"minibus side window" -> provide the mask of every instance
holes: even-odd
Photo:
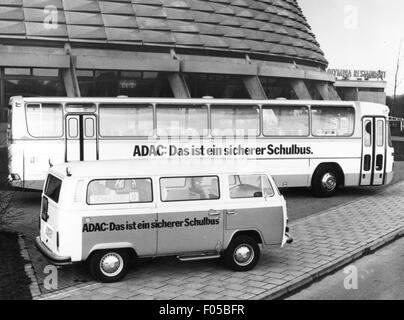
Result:
[[[180,201],[189,201],[212,200],[216,200],[220,198],[219,181],[218,176],[194,176],[192,177],[179,177],[161,178],[160,181],[161,199],[163,202]]]
[[[229,178],[229,186],[230,198],[234,199],[247,198],[253,198],[274,197],[274,191],[268,178],[266,175],[230,175]]]
[[[89,205],[110,204],[140,203],[149,203],[153,201],[152,188],[152,182],[150,178],[137,178],[135,179],[120,179],[98,180],[94,180],[89,183],[87,190],[87,202]]]
[[[56,203],[58,203],[59,199],[62,182],[61,180],[52,175],[49,175],[47,181],[44,194]]]

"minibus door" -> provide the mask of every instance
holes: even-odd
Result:
[[[65,159],[66,162],[73,161],[83,161],[98,160],[98,150],[97,125],[96,116],[87,114],[71,114],[66,116],[66,136]]]
[[[385,174],[386,143],[385,134],[386,122],[384,118],[380,117],[363,117],[362,152],[361,179],[360,186],[375,186],[384,184]]]
[[[166,255],[177,254],[180,256],[195,253],[214,253],[220,249],[223,243],[223,234],[224,230],[223,219],[223,210],[212,209],[213,205],[205,205],[201,203],[199,208],[195,211],[195,206],[190,205],[190,203],[179,202],[177,203],[167,203],[159,209],[158,218],[160,225],[158,229],[158,236],[157,255]],[[172,225],[166,225],[166,223],[171,221]],[[213,201],[204,201],[208,203]]]

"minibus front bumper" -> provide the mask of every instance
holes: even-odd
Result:
[[[54,253],[46,247],[44,243],[41,240],[38,236],[35,240],[35,244],[37,248],[43,256],[45,256],[52,264],[60,266],[67,265],[72,264],[71,257],[66,257],[60,256]]]
[[[290,229],[288,225],[285,229],[285,232],[286,244],[292,244],[294,240],[290,233]]]

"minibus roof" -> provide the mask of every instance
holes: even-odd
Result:
[[[77,162],[72,162],[56,165],[50,168],[49,172],[62,178],[66,177],[70,175],[75,178],[114,178],[136,177],[161,176],[167,175],[172,176],[197,175],[215,175],[223,173],[233,173],[244,174],[263,173],[270,174],[265,166],[263,161],[249,160],[222,159],[208,160],[181,160],[173,159],[159,160],[149,159],[147,160],[105,160]]]

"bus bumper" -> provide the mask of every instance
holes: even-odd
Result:
[[[394,178],[394,172],[388,172],[390,173],[386,173],[386,178],[385,183],[386,185],[391,184]]]
[[[48,249],[43,243],[40,239],[40,237],[36,237],[35,242],[35,244],[40,253],[44,256],[53,264],[58,266],[69,265],[72,263],[71,258],[69,257],[65,257],[57,255]]]

